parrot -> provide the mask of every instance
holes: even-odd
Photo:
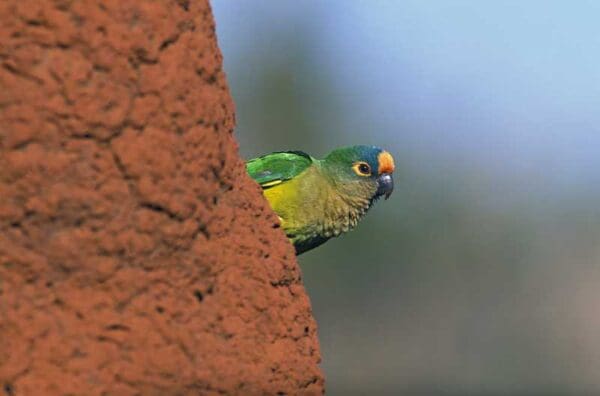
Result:
[[[302,151],[286,151],[276,152],[246,161],[246,171],[261,187],[264,196],[279,219],[281,227],[299,255],[320,245],[354,228],[359,221],[379,198],[384,197],[388,199],[393,191],[394,160],[390,153],[375,146],[358,145],[335,149],[322,159],[316,159]]]

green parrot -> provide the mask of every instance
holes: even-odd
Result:
[[[279,218],[283,229],[299,254],[319,246],[328,240],[352,229],[377,199],[383,196],[388,199],[393,190],[393,178],[394,164],[393,157],[386,151],[374,146],[360,145],[336,149],[320,161],[301,151],[277,152],[249,160],[246,164],[247,172],[262,187],[264,195]]]

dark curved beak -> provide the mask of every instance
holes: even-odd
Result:
[[[378,188],[376,194],[378,197],[384,195],[387,200],[392,193],[394,188],[393,178],[391,174],[385,173],[377,177]]]

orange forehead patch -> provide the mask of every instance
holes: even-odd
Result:
[[[393,158],[390,153],[386,151],[382,151],[378,156],[378,174],[389,173],[389,174],[393,173],[395,167]]]

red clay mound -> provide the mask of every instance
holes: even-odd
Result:
[[[256,186],[246,175],[232,135],[234,123],[233,105],[224,76],[211,12],[207,1],[134,1],[7,0],[0,2],[0,395],[80,394],[84,395],[267,394],[321,394],[323,385],[315,325],[293,253]]]

